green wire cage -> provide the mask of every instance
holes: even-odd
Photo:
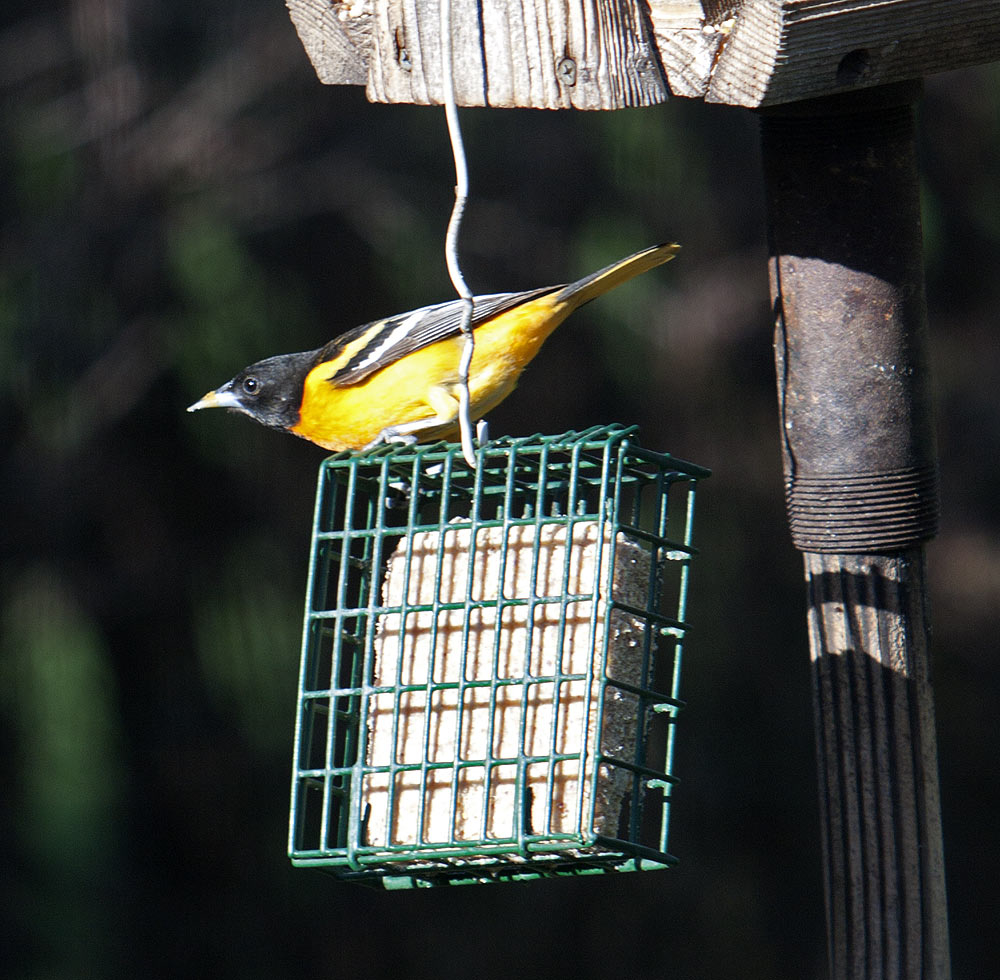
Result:
[[[295,741],[289,852],[294,865],[323,867],[341,877],[398,887],[658,868],[673,864],[667,843],[678,688],[696,483],[708,470],[638,446],[634,428],[611,426],[558,436],[500,439],[477,450],[477,469],[468,468],[457,444],[385,448],[362,455],[342,454],[324,460],[319,473],[305,619]]]

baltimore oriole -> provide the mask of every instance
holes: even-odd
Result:
[[[222,387],[209,392],[187,411],[219,406],[245,413],[264,425],[287,431],[334,451],[367,449],[385,441],[420,442],[447,437],[458,431],[459,395],[459,367],[464,341],[461,331],[463,302],[457,299],[358,326],[316,350],[271,357],[248,366]],[[577,308],[628,280],[673,258],[680,246],[663,243],[627,257],[572,284],[475,297],[472,320],[475,348],[469,371],[470,420],[479,420],[513,390],[519,377],[549,335]]]

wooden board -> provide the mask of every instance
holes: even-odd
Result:
[[[722,47],[705,95],[707,101],[749,106],[786,103],[910,79],[1000,58],[1000,3],[995,0],[753,0],[741,6],[727,41]]]
[[[348,4],[332,3],[328,0],[287,0],[286,5],[301,42],[321,81],[325,84],[341,84],[362,85],[366,84],[372,20],[370,8],[363,4],[355,6]]]
[[[621,0],[614,4],[594,0],[561,5],[544,0],[524,0],[520,3],[503,0],[452,0],[452,54],[457,104],[509,107],[604,109],[653,104],[665,100],[667,92],[657,65],[654,42],[644,16],[642,0]],[[437,104],[443,102],[438,0],[381,0],[374,5],[373,47],[369,67],[367,93],[373,101]]]
[[[748,107],[773,105],[855,90],[1000,59],[1000,0],[605,0],[452,0],[452,50],[457,104],[508,107],[606,109],[657,104],[671,94]],[[371,101],[440,105],[441,56],[438,0],[285,0],[318,77],[327,84],[365,84]]]

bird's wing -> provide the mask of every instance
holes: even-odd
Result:
[[[333,372],[327,380],[339,388],[359,383],[377,371],[413,352],[436,342],[460,334],[465,302],[457,299],[394,316],[357,327],[332,341],[319,353],[317,364],[335,360],[349,344],[368,334],[369,340]],[[491,294],[475,297],[471,325],[473,329],[496,316],[540,295],[562,288],[556,285],[524,292]]]

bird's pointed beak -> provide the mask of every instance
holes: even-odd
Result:
[[[188,413],[207,408],[231,408],[238,409],[242,407],[232,392],[224,387],[207,393],[202,398],[187,408]]]

